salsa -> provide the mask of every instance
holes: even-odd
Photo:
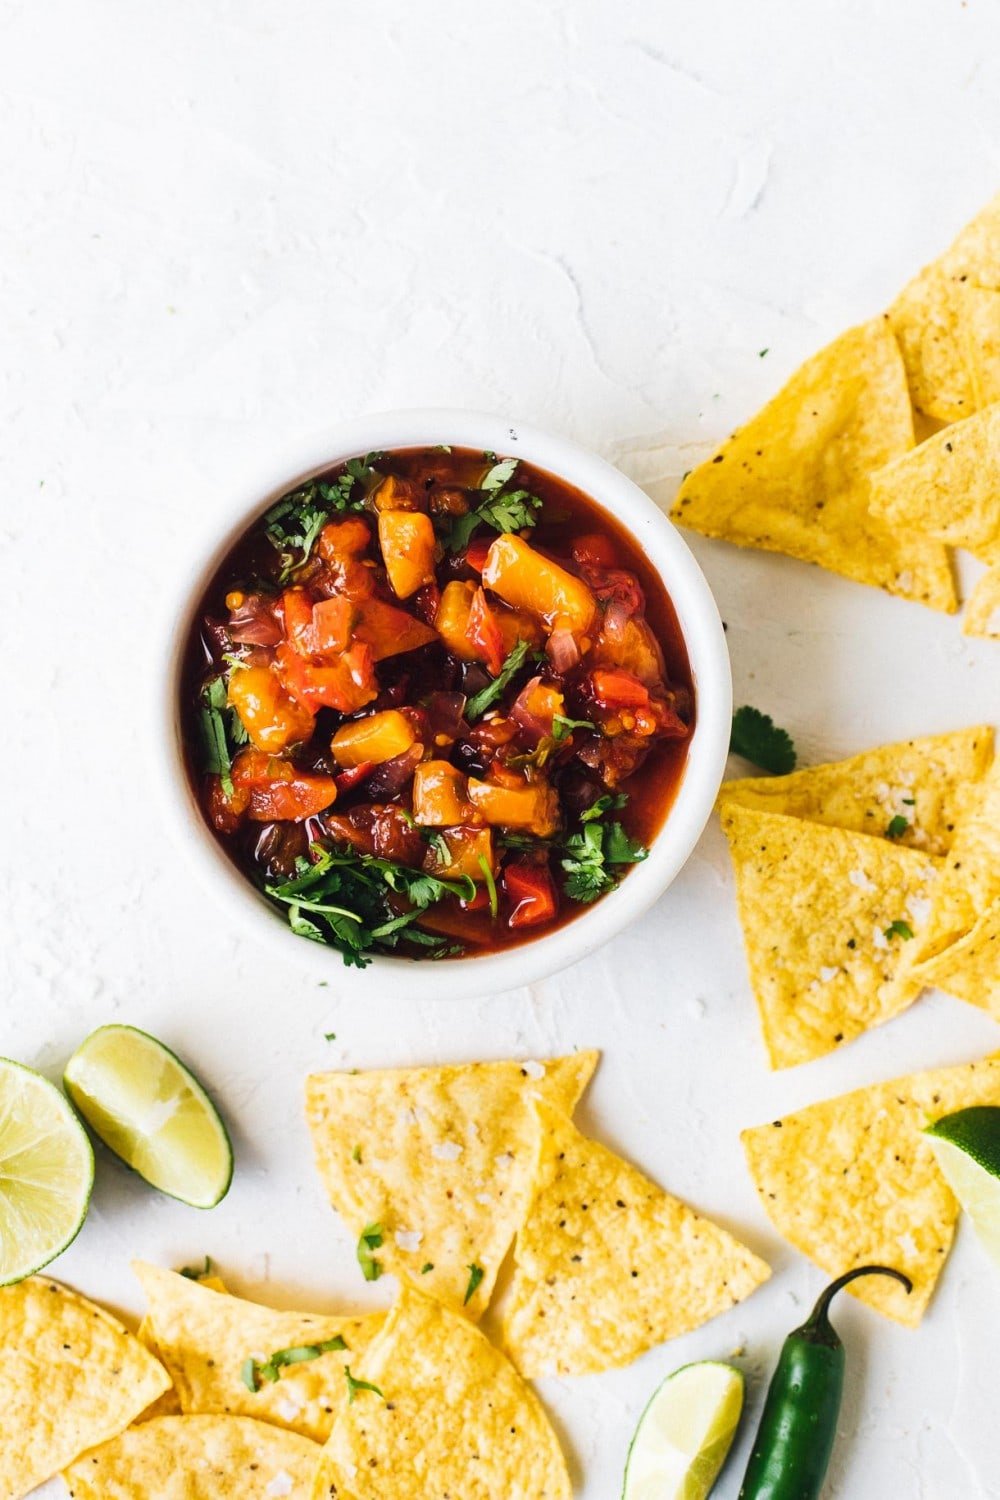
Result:
[[[204,594],[188,644],[182,686],[182,716],[189,771],[205,817],[228,856],[303,937],[337,948],[347,963],[364,967],[372,953],[391,952],[415,958],[471,956],[530,940],[572,919],[613,888],[645,853],[677,794],[693,724],[694,700],[687,654],[670,598],[636,542],[602,507],[564,481],[523,461],[465,449],[438,447],[374,453],[349,460],[287,494],[250,526],[224,559]]]

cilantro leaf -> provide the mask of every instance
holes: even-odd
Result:
[[[485,855],[480,855],[478,862],[483,872],[487,888],[491,918],[495,922],[498,915],[498,896],[496,883],[491,866]]]
[[[362,1391],[372,1392],[377,1395],[384,1401],[384,1394],[378,1386],[364,1380],[353,1377],[349,1366],[345,1366],[344,1371],[348,1389],[348,1405],[353,1404],[357,1394]]]
[[[797,762],[797,754],[792,740],[787,731],[775,725],[771,717],[750,706],[742,706],[734,713],[730,749],[765,770],[774,774],[787,774],[794,770]]]
[[[897,839],[907,832],[910,826],[909,820],[905,817],[897,814],[891,818],[885,830],[886,836],[891,839]]]
[[[563,888],[568,898],[584,903],[590,903],[614,888],[620,879],[612,867],[640,862],[646,858],[648,851],[640,844],[630,838],[620,822],[606,823],[593,820],[584,824],[579,832],[570,836],[563,845],[562,869],[567,873]]]
[[[552,731],[552,737],[557,743],[565,740],[575,729],[596,730],[594,722],[583,720],[576,720],[557,713],[553,716]]]
[[[493,681],[466,702],[465,717],[470,724],[479,719],[491,704],[501,697],[512,679],[524,664],[529,650],[529,643],[519,639],[504,661],[499,674]]]
[[[228,701],[228,696],[224,678],[217,676],[207,683],[201,694],[199,712],[199,724],[202,741],[202,767],[207,773],[219,775],[223,791],[227,800],[232,798],[234,790],[231,774],[232,760],[227,731],[225,713]]]
[[[280,1369],[293,1365],[314,1360],[326,1353],[348,1350],[348,1346],[342,1336],[337,1335],[329,1339],[313,1344],[293,1346],[275,1351],[264,1361],[259,1361],[250,1355],[241,1366],[241,1378],[249,1390],[256,1393],[260,1390],[262,1380],[273,1384],[280,1379]]]
[[[492,491],[502,489],[512,478],[519,461],[515,458],[507,458],[494,463],[481,482],[480,488],[485,491]]]
[[[421,1269],[421,1275],[426,1275],[434,1270],[434,1262],[426,1262]]]
[[[914,936],[912,929],[905,920],[897,919],[890,924],[884,931],[885,938],[890,940],[897,936],[904,940],[912,940]]]
[[[479,506],[453,520],[448,535],[448,547],[454,554],[462,551],[480,525],[486,525],[500,533],[516,532],[536,524],[543,503],[541,499],[522,488],[506,492],[503,487],[516,469],[517,460],[506,460],[495,464],[483,482],[482,489],[488,496]]]
[[[613,810],[621,810],[627,805],[628,796],[624,793],[602,795],[587,809],[579,815],[579,821],[584,824],[601,818],[605,812]]]
[[[469,1271],[469,1278],[463,1301],[463,1305],[467,1305],[475,1293],[482,1281],[485,1274],[484,1269],[475,1263],[471,1263],[467,1268]]]
[[[179,1274],[187,1279],[196,1280],[213,1274],[213,1263],[210,1256],[206,1254],[204,1258],[204,1263],[203,1267],[191,1266],[180,1267]]]
[[[376,1281],[382,1273],[381,1263],[375,1257],[372,1252],[381,1247],[384,1241],[383,1230],[381,1223],[372,1223],[363,1230],[357,1245],[357,1258],[366,1281]]]

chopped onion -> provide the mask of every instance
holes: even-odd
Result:
[[[581,656],[578,644],[572,632],[565,628],[556,628],[549,637],[546,650],[554,671],[562,676],[580,663]]]
[[[231,613],[228,629],[231,640],[235,643],[263,646],[278,645],[284,637],[282,627],[275,614],[271,600],[260,594],[252,594],[246,596],[240,606]]]

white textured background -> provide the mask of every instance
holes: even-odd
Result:
[[[816,1098],[918,1066],[963,1060],[1000,1044],[988,1018],[939,995],[834,1057],[774,1078],[765,1072],[720,835],[713,829],[659,908],[602,954],[558,979],[486,1003],[360,1006],[334,961],[327,989],[212,915],[156,820],[144,693],[166,647],[154,630],[158,596],[193,564],[191,547],[230,483],[293,437],[367,409],[442,403],[492,409],[579,437],[672,492],[674,480],[826,338],[875,311],[1000,185],[1000,7],[991,0],[738,0],[457,3],[225,0],[0,0],[0,403],[3,773],[0,1050],[52,1073],[91,1026],[118,1017],[155,1030],[197,1063],[235,1126],[239,1168],[230,1198],[209,1217],[159,1198],[104,1158],[86,1231],[55,1270],[82,1289],[130,1311],[139,1305],[127,1260],[137,1253],[174,1263],[211,1251],[236,1288],[289,1304],[331,1306],[388,1290],[359,1286],[351,1252],[313,1177],[299,1102],[308,1068],[543,1053],[580,1044],[606,1049],[583,1120],[669,1186],[739,1231],[776,1266],[775,1280],[740,1310],[619,1373],[545,1385],[584,1500],[613,1497],[632,1425],[652,1385],[681,1362],[745,1347],[754,1386],[823,1279],[768,1228],[743,1167],[737,1129]],[[905,735],[999,717],[1000,646],[963,642],[956,623],[786,560],[695,543],[728,623],[738,694],[790,725],[808,761]],[[838,1318],[851,1350],[848,1395],[828,1494],[853,1500],[963,1500],[1000,1494],[995,1388],[1000,1286],[964,1224],[925,1327],[906,1333],[844,1298]],[[740,1487],[738,1462],[717,1491],[730,1500]]]

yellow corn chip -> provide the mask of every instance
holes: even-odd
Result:
[[[735,870],[738,906],[750,975],[771,1067],[784,1068],[821,1056],[902,1011],[917,998],[922,985],[913,979],[914,935],[926,920],[940,860],[886,840],[726,803],[720,811]]]
[[[927,1124],[959,1109],[978,1104],[1000,1105],[1000,1053],[976,1063],[914,1074],[818,1103],[772,1123],[744,1131],[742,1137],[749,1168],[765,1212],[782,1235],[833,1277],[862,1264],[884,1264],[901,1270],[913,1280],[913,1293],[887,1278],[864,1278],[848,1286],[852,1295],[899,1322],[916,1327],[925,1311],[952,1241],[958,1206],[921,1131]]]
[[[7,1500],[17,1500],[72,1461],[84,1450],[108,1439],[126,1427],[171,1384],[167,1372],[131,1333],[102,1309],[48,1278],[33,1277],[0,1290],[0,1494]]]
[[[353,1376],[378,1387],[378,1393],[361,1389],[338,1421],[323,1453],[313,1493],[314,1500],[441,1500],[571,1500],[571,1486],[559,1444],[536,1397],[504,1356],[468,1321],[403,1283],[396,1305]]]
[[[168,1388],[135,1420],[144,1422],[161,1416],[181,1414],[182,1409],[175,1386]],[[140,1322],[135,1335],[162,1364],[166,1363],[157,1347],[151,1330],[149,1317],[145,1316]],[[222,1280],[211,1273],[203,1273],[193,1278],[201,1285],[223,1293],[227,1290]]]
[[[762,776],[725,782],[718,802],[795,817],[875,836],[885,836],[896,819],[893,837],[895,843],[942,856],[951,845],[954,829],[967,798],[969,785],[983,778],[993,758],[993,731],[985,725],[873,748],[842,761],[802,769],[783,776]],[[898,819],[906,820],[906,828],[898,832]]]
[[[1000,760],[996,760],[986,777],[973,789],[965,815],[959,823],[935,893],[928,922],[920,937],[914,959],[921,964],[970,932],[985,911],[1000,893]]]
[[[946,548],[919,533],[892,528],[869,510],[869,475],[914,446],[913,424],[905,374],[896,343],[884,317],[847,332],[801,366],[782,392],[683,481],[671,514],[678,522],[704,534],[814,562],[843,575],[949,612],[957,606]]]
[[[900,346],[914,407],[943,422],[954,422],[970,415],[984,399],[997,399],[995,353],[1000,337],[1000,299],[988,296],[1000,286],[1000,195],[964,228],[952,246],[910,281],[889,310],[889,317]]]
[[[979,555],[988,555],[1000,546],[1000,403],[946,428],[908,454],[888,464],[872,477],[872,508],[892,526],[899,529],[915,528],[951,545],[963,547]]]
[[[1000,565],[995,565],[979,579],[968,602],[963,618],[963,631],[966,635],[1000,639]]]
[[[220,1500],[229,1495],[243,1500],[271,1500],[277,1496],[305,1497],[309,1492],[321,1448],[299,1435],[245,1417],[197,1415],[162,1417],[132,1428],[83,1456],[62,1474],[72,1500],[189,1500]]]
[[[382,1244],[372,1252],[383,1270],[418,1277],[421,1290],[477,1319],[487,1307],[499,1266],[522,1219],[530,1188],[535,1132],[529,1106],[535,1094],[571,1111],[594,1071],[598,1053],[589,1051],[540,1063],[507,1061],[414,1069],[311,1075],[306,1085],[306,1107],[319,1171],[331,1201],[358,1237],[368,1225],[380,1225]],[[482,1280],[466,1303],[472,1263],[482,1269]]]
[[[927,985],[934,985],[955,996],[984,1009],[1000,1021],[1000,896],[997,897],[966,935],[920,966],[920,976]]]
[[[148,1298],[146,1326],[155,1349],[173,1378],[181,1411],[188,1413],[224,1413],[245,1415],[276,1424],[319,1443],[325,1440],[347,1393],[343,1367],[359,1357],[385,1319],[381,1312],[364,1315],[325,1315],[280,1311],[212,1290],[179,1274],[140,1261],[132,1266]],[[339,1337],[344,1340],[346,1350],[326,1352],[316,1359],[283,1367],[276,1383],[261,1381],[259,1391],[251,1393],[241,1374],[248,1356],[263,1364],[275,1350],[314,1345]]]
[[[506,1347],[525,1376],[588,1373],[626,1364],[652,1345],[690,1331],[742,1300],[771,1275],[768,1267],[728,1233],[652,1183],[640,1171],[600,1144],[580,1136],[566,1114],[540,1101],[536,1104],[540,1133],[533,1200],[516,1240],[514,1273],[504,1331]]]

